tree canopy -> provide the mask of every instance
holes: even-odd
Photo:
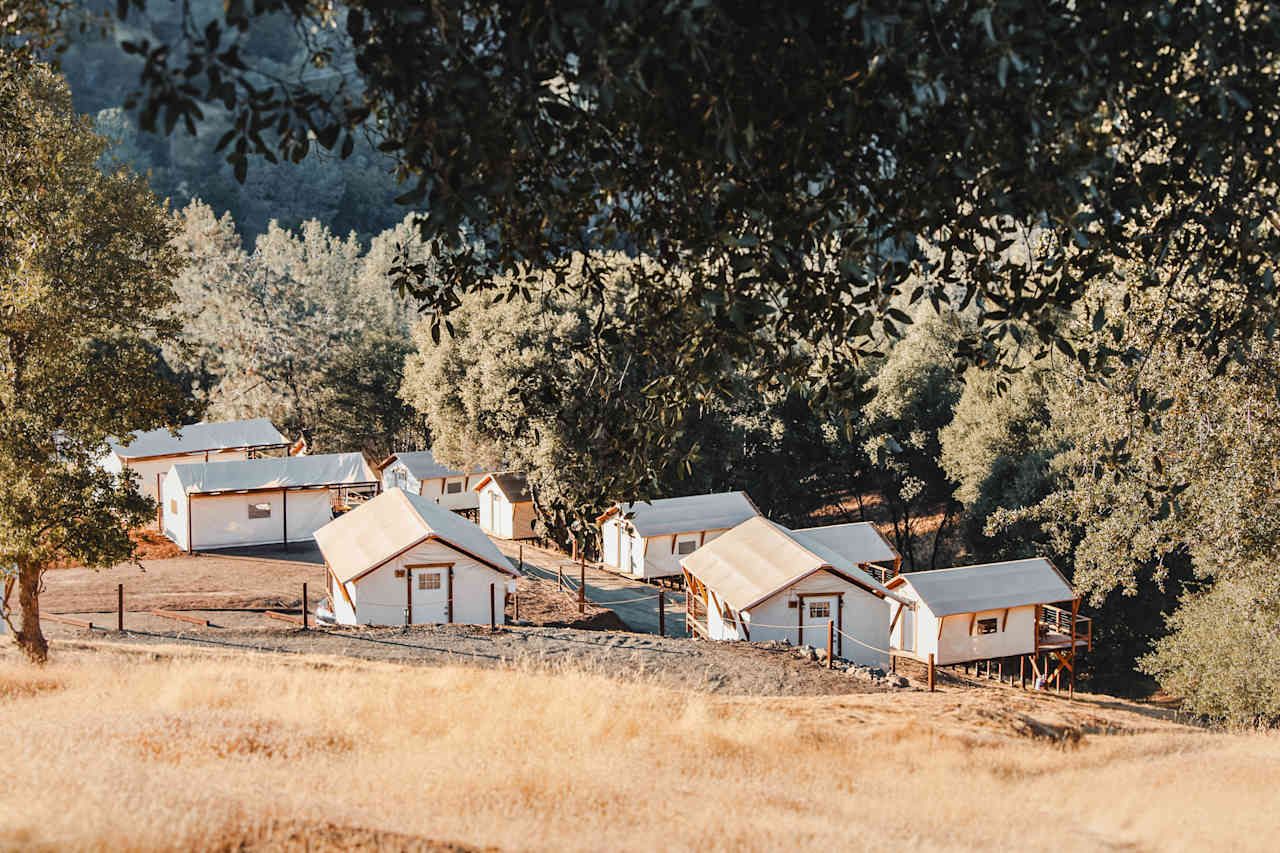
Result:
[[[190,413],[187,401],[160,356],[161,345],[174,339],[179,329],[172,283],[182,264],[171,243],[171,221],[142,180],[125,172],[102,173],[97,164],[105,144],[73,110],[63,81],[42,65],[14,66],[0,56],[0,333],[0,566],[4,566],[6,598],[16,582],[22,621],[15,638],[31,658],[42,662],[48,650],[39,623],[40,574],[56,560],[76,560],[91,565],[116,563],[134,552],[128,530],[149,518],[155,505],[138,494],[127,474],[111,474],[98,465],[110,438],[180,422]]]

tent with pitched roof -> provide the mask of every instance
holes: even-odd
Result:
[[[394,487],[316,531],[315,537],[326,562],[331,610],[337,623],[351,625],[395,625],[457,622],[483,624],[492,617],[503,625],[505,596],[517,575],[510,562],[476,524],[427,498]]]
[[[897,558],[895,550],[868,524],[865,529],[832,531],[820,528],[794,531],[760,516],[745,521],[682,559],[687,593],[687,624],[695,635],[720,640],[779,641],[825,647],[829,621],[832,625],[837,655],[867,666],[888,665],[889,635],[889,602],[898,597],[864,568],[869,564]]]
[[[606,567],[641,578],[671,577],[681,575],[680,560],[741,522],[761,514],[744,491],[734,491],[616,504],[598,518],[602,547],[601,562]]]

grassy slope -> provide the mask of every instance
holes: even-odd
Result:
[[[46,671],[30,669],[6,649],[0,659],[0,847],[120,849],[235,847],[276,829],[275,849],[302,849],[305,827],[336,826],[513,849],[900,850],[984,849],[1125,850],[1265,849],[1275,840],[1274,786],[1280,738],[1273,734],[1210,734],[1087,703],[1072,705],[997,689],[870,696],[757,700],[678,693],[578,672],[555,674],[271,659],[64,652]],[[1027,715],[1096,732],[1069,748],[1026,736]],[[404,837],[376,836],[372,846],[404,842]]]

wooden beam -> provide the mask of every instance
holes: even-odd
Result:
[[[39,614],[41,619],[58,623],[66,624],[86,629],[94,629],[93,622],[46,612]]]
[[[186,622],[207,628],[214,627],[206,618],[192,616],[187,614],[178,612],[153,608],[148,611],[153,615],[178,621]]]
[[[968,632],[970,636],[973,636],[976,619],[976,612],[970,614],[970,620]]]
[[[303,619],[299,616],[268,610],[262,614],[267,618],[299,625],[303,625]]]
[[[1001,632],[1006,631],[1007,625],[1007,619],[1009,612],[1010,608],[1005,607],[1003,611],[1001,622]]]

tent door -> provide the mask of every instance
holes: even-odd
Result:
[[[825,649],[827,641],[827,623],[838,619],[839,595],[819,595],[805,596],[799,604],[803,609],[803,633],[802,644]]]
[[[904,607],[900,617],[898,629],[900,632],[899,642],[898,646],[905,651],[915,651],[915,612],[910,608]]]

